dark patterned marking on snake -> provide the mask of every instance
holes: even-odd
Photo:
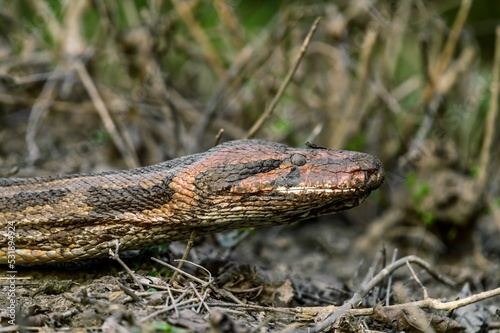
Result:
[[[117,212],[141,212],[145,210],[150,210],[162,207],[162,205],[169,201],[175,192],[167,186],[171,183],[171,176],[163,179],[163,181],[148,188],[144,188],[139,186],[133,185],[118,189],[112,189],[93,186],[88,189],[88,196],[85,203],[92,207],[92,214],[113,215]]]
[[[62,200],[70,193],[70,189],[51,189],[46,191],[34,192],[29,193],[23,192],[17,193],[10,197],[0,197],[0,211],[4,211],[17,212],[25,210],[29,207],[33,207],[58,204],[57,203]]]
[[[235,185],[247,178],[279,168],[282,161],[274,159],[267,159],[265,160],[236,164],[222,165],[214,168],[209,171],[200,173],[195,180],[195,184],[198,189],[206,185],[212,190],[216,192],[228,191]]]

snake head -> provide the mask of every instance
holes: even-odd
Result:
[[[287,214],[292,211],[301,216],[312,215],[322,215],[347,209],[357,205],[382,184],[384,177],[384,171],[379,160],[372,155],[351,151],[320,149],[298,149],[275,143],[259,140],[249,140],[247,141],[234,141],[217,147],[207,152],[211,155],[204,167],[204,171],[198,174],[194,182],[202,197],[218,201],[221,197],[225,202],[237,201],[240,205],[263,211],[282,212]]]

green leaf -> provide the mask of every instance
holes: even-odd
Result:
[[[363,132],[359,132],[359,133],[355,135],[350,139],[345,148],[348,150],[357,151],[363,151],[367,141],[367,137],[365,133]]]
[[[423,221],[426,226],[430,226],[430,225],[434,224],[435,220],[435,215],[431,213],[427,212],[420,212],[421,217]]]
[[[163,332],[184,332],[187,331],[183,329],[172,325],[168,323],[164,322],[155,322],[153,326],[156,331]]]
[[[405,180],[405,184],[407,188],[407,189],[411,191],[414,187],[416,183],[417,179],[416,173],[414,171],[410,171],[407,175]]]

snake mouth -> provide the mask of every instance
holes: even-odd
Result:
[[[352,193],[356,193],[363,192],[363,190],[354,188],[346,189],[323,188],[313,187],[279,187],[274,190],[277,192],[285,194],[331,194]]]
[[[359,205],[371,193],[371,189],[363,188],[348,188],[344,189],[332,188],[308,187],[278,187],[272,192],[287,196],[293,196],[297,198],[297,205],[316,206],[314,209],[308,209],[300,215],[301,219],[324,215],[349,209]]]
[[[341,198],[343,197],[348,198],[354,196],[366,197],[373,190],[377,189],[384,182],[384,170],[379,163],[377,167],[371,170],[354,173],[353,179],[343,183],[338,187],[329,183],[321,184],[308,184],[309,186],[305,184],[296,186],[279,186],[274,189],[273,192],[283,194],[310,195],[323,195]]]

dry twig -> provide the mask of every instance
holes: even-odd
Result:
[[[151,259],[156,262],[167,267],[168,268],[177,272],[182,275],[183,275],[194,281],[195,281],[205,287],[208,286],[211,282],[211,277],[209,282],[204,281],[190,274],[178,269],[177,267],[173,266],[168,263],[153,257]],[[202,267],[201,266],[191,263],[192,264],[198,267]]]
[[[443,94],[447,92],[441,90],[445,87],[451,87],[452,83],[442,84],[444,78],[449,79],[450,76],[445,77],[443,74],[450,65],[451,58],[456,48],[458,38],[463,28],[471,6],[472,0],[463,0],[459,11],[453,25],[443,51],[442,51],[436,64],[432,70],[427,68],[429,70],[428,81],[423,93],[422,101],[423,106],[426,110],[426,115],[421,124],[414,138],[408,151],[404,157],[400,159],[400,167],[404,167],[411,160],[415,158],[420,150],[423,143],[434,123],[437,112],[442,102]],[[454,74],[454,79],[458,76]]]
[[[115,144],[122,154],[128,167],[131,168],[139,167],[138,157],[132,147],[128,147],[119,132],[107,108],[91,78],[81,61],[78,59],[74,61],[74,67],[80,78],[101,118],[106,129],[110,134]]]
[[[248,132],[245,138],[248,139],[253,137],[262,126],[264,123],[270,116],[274,110],[278,102],[292,78],[306,52],[312,37],[318,26],[319,22],[321,18],[317,17],[310,29],[308,34],[305,39],[303,43],[300,51],[292,67],[288,73],[275,96],[264,112],[260,117],[254,124]]]
[[[177,268],[177,269],[173,274],[171,278],[171,281],[175,283],[176,280],[179,273],[182,269],[183,265],[186,261],[188,257],[190,252],[194,245],[194,241],[196,237],[198,231],[194,230],[190,233],[190,237],[186,245],[186,247],[182,257]]]
[[[215,50],[210,40],[206,34],[204,29],[200,25],[196,19],[192,11],[192,7],[189,2],[176,0],[172,2],[177,11],[179,15],[185,23],[187,27],[200,46],[202,47],[202,51],[211,67],[219,77],[223,77],[226,71],[220,59],[218,54]]]
[[[483,191],[487,181],[488,172],[490,168],[491,150],[493,145],[493,141],[495,137],[499,98],[500,96],[500,26],[498,26],[496,30],[496,35],[495,54],[493,66],[493,78],[491,84],[490,106],[485,125],[486,126],[485,131],[483,144],[481,148],[480,161],[479,165],[480,167],[477,179],[477,183],[481,192]]]
[[[114,260],[118,262],[127,272],[131,277],[137,285],[141,291],[144,291],[144,288],[135,275],[135,273],[123,262],[119,256],[119,242],[120,241],[116,240],[116,247],[114,253],[110,248],[109,253],[110,257]]]
[[[333,312],[320,324],[312,328],[310,332],[320,332],[333,324],[352,307],[356,305],[365,296],[378,284],[384,279],[391,274],[398,268],[404,265],[408,262],[415,263],[419,265],[423,268],[433,277],[438,281],[450,287],[454,287],[454,282],[437,272],[424,260],[416,256],[406,256],[392,263],[380,271],[378,274],[359,290],[355,293],[351,299],[342,306]]]

